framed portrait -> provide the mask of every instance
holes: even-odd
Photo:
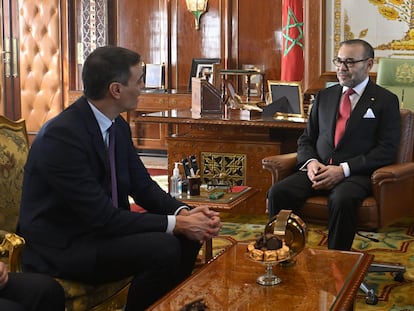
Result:
[[[217,64],[220,64],[220,58],[193,58],[192,63],[189,81],[188,87],[188,91],[191,92],[192,87],[191,82],[193,77],[200,78],[204,78],[214,85],[215,81],[214,81],[217,76]]]
[[[163,89],[164,87],[164,81],[165,77],[164,68],[165,68],[164,64],[145,64],[144,71],[145,69],[144,83],[145,81],[145,88],[152,89]]]
[[[294,82],[285,82],[272,80],[268,80],[269,100],[270,103],[265,107],[263,111],[263,115],[277,119],[295,120],[293,118],[304,118],[303,97],[300,83]]]

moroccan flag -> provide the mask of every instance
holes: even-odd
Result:
[[[304,58],[303,51],[304,53],[303,36],[303,4],[302,0],[283,0],[282,7],[282,24],[283,28],[282,51],[281,74],[281,80],[286,81],[300,81],[303,79],[304,71]]]

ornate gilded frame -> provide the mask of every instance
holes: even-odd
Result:
[[[289,120],[289,118],[303,118],[304,116],[303,94],[301,88],[301,84],[296,82],[287,82],[272,80],[268,80],[268,88],[270,96],[270,102],[276,105],[278,100],[284,97],[287,99],[286,106],[290,107],[291,111],[289,112],[283,111],[285,110],[276,111],[274,117]]]

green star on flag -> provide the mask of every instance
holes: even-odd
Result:
[[[284,56],[286,56],[292,49],[295,45],[299,46],[303,51],[303,44],[301,41],[303,38],[303,22],[298,21],[298,20],[291,8],[290,6],[288,9],[287,22],[286,26],[283,27],[283,38],[285,39],[284,52]],[[297,30],[297,34],[296,38],[289,36],[291,35],[291,29],[295,29],[296,28]],[[295,33],[293,32],[292,32],[293,35]]]
[[[304,24],[303,19],[303,4],[302,0],[282,0],[282,49],[283,51],[281,57],[281,81],[302,81],[304,74],[304,35],[303,28]]]

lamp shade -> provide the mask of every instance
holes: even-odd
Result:
[[[186,0],[187,9],[194,15],[195,19],[195,29],[198,30],[199,28],[199,21],[202,14],[206,12],[207,8],[208,0]]]
[[[208,0],[186,0],[187,9],[191,12],[199,11],[201,12],[205,12],[207,7]]]

